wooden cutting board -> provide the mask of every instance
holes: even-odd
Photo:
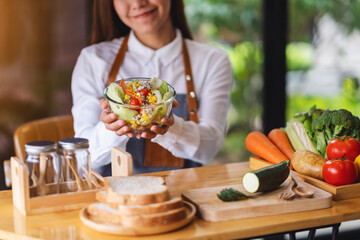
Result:
[[[340,186],[336,186],[329,184],[322,180],[321,180],[296,172],[297,176],[306,182],[310,184],[326,191],[332,194],[333,196],[333,200],[337,201],[338,200],[343,200],[355,198],[359,198],[360,196],[360,183],[359,179],[356,183],[345,185]],[[251,170],[254,170],[272,165],[273,164],[269,162],[262,159],[258,157],[250,157],[249,165]]]
[[[243,193],[247,193],[242,184],[216,187],[187,190],[182,193],[182,197],[186,200],[191,202],[196,206],[198,215],[204,220],[214,222],[264,216],[312,210],[327,208],[332,207],[332,194],[308,184],[304,183],[315,190],[315,195],[311,198],[304,198],[296,196],[295,199],[286,201],[278,198],[278,194],[289,189],[293,185],[291,180],[288,179],[277,189],[273,191],[265,193],[259,193],[251,194],[249,199],[231,202],[224,202],[218,199],[217,195],[223,188],[233,188]]]

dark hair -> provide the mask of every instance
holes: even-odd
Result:
[[[94,0],[93,5],[92,27],[91,44],[97,43],[99,42],[112,40],[112,39],[124,36],[128,34],[131,29],[123,23],[118,16],[114,8],[113,0]],[[187,22],[184,9],[184,5],[183,0],[171,0],[171,4],[170,15],[174,27],[180,29],[181,33],[185,38],[192,39],[192,35]]]

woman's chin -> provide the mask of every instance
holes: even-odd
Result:
[[[148,35],[161,34],[158,27],[151,24],[147,24],[145,25],[144,25],[135,29],[136,28],[133,28],[134,32],[135,32],[136,36],[144,36]]]

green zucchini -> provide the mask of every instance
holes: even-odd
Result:
[[[289,160],[281,162],[277,164],[266,167],[253,171],[246,173],[243,178],[242,183],[246,191],[250,193],[265,192],[273,190],[279,187],[288,177],[290,173],[290,164]]]

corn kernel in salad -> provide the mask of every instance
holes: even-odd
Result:
[[[142,115],[142,119],[145,121],[148,121],[149,118],[147,114],[143,114],[145,115]]]

